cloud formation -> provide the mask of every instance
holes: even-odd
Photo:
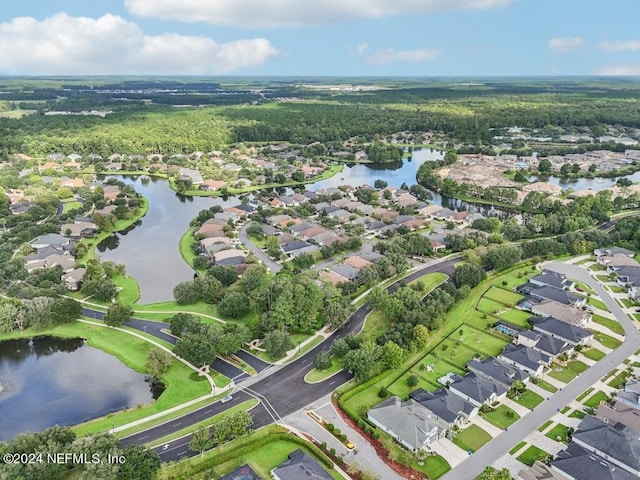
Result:
[[[63,12],[41,21],[28,17],[15,18],[10,22],[0,24],[0,72],[14,74],[64,74],[68,75],[133,74],[193,74],[226,73],[242,68],[260,65],[278,53],[268,40],[261,38],[239,40],[226,43],[218,43],[207,37],[188,36],[170,33],[152,36],[144,34],[137,24],[115,15],[107,14],[99,18],[71,17]]]
[[[557,53],[567,53],[575,49],[580,47],[584,44],[584,40],[580,37],[568,37],[564,38],[553,38],[549,40],[548,45],[549,49]]]
[[[606,51],[614,52],[636,51],[640,50],[640,40],[630,40],[628,41],[616,41],[614,42],[604,41],[599,44],[599,48]]]
[[[640,64],[628,64],[626,65],[614,65],[604,66],[598,69],[594,73],[595,75],[610,76],[640,76]]]
[[[366,58],[367,63],[383,65],[399,62],[416,62],[435,59],[440,53],[438,49],[421,49],[403,50],[397,51],[391,48],[376,50],[376,52]]]
[[[351,20],[378,18],[404,14],[420,14],[441,11],[450,11],[472,9],[486,9],[507,6],[516,0],[322,0],[308,1],[302,0],[125,0],[125,4],[129,12],[137,16],[189,22],[203,22],[212,24],[254,28],[297,27],[341,22]]]

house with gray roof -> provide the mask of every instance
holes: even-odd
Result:
[[[474,373],[469,373],[460,381],[452,383],[449,387],[450,391],[458,395],[475,406],[480,407],[484,404],[491,404],[504,398],[508,390],[507,388],[488,379],[478,376]]]
[[[191,181],[191,185],[198,185],[202,184],[204,180],[201,173],[199,171],[192,169],[181,167],[178,172],[181,180],[186,180]]]
[[[487,357],[486,359],[480,360],[471,359],[467,364],[467,368],[478,376],[489,380],[508,389],[517,381],[524,383],[529,382],[530,374],[515,367],[507,364],[493,357]]]
[[[638,477],[640,476],[640,432],[620,423],[608,424],[594,417],[586,416],[581,422],[572,437],[573,442],[589,452],[605,458],[607,462],[627,471]]]
[[[593,338],[593,332],[584,328],[567,323],[552,317],[541,318],[535,317],[530,317],[529,322],[533,324],[533,330],[544,333],[552,337],[560,339],[573,344],[589,344]]]
[[[560,451],[555,459],[551,462],[550,467],[553,471],[558,472],[566,477],[563,478],[581,480],[632,480],[638,478],[632,474],[620,468],[614,463],[582,447],[576,443],[571,442],[565,450]],[[553,480],[553,477],[540,477],[545,479],[549,478]],[[525,476],[520,478],[528,480]]]
[[[582,310],[573,306],[563,304],[549,300],[546,300],[531,306],[531,311],[535,316],[544,317],[553,316],[553,317],[568,323],[583,327],[591,318],[591,313],[588,311]]]
[[[292,258],[297,256],[303,253],[308,253],[312,254],[319,251],[319,247],[310,244],[299,240],[292,240],[282,244],[280,246],[282,250],[288,257]]]
[[[261,478],[249,465],[244,464],[233,471],[219,478],[219,480],[261,480]]]
[[[345,278],[347,281],[351,281],[356,280],[359,275],[360,270],[350,265],[344,263],[340,263],[331,267],[330,270]]]
[[[547,270],[543,270],[543,272],[530,278],[529,281],[532,284],[542,287],[547,286],[567,290],[573,287],[574,283],[570,280],[566,279],[566,276],[552,271]]]
[[[278,467],[272,470],[271,474],[275,480],[332,480],[333,477],[312,457],[299,448],[289,454],[287,460]]]
[[[595,249],[593,254],[597,257],[608,256],[621,255],[625,255],[631,258],[635,256],[635,252],[631,250],[625,248],[619,247],[609,247],[607,248]]]
[[[30,244],[30,246],[36,249],[39,249],[51,246],[59,248],[69,243],[70,241],[68,238],[60,234],[51,233],[49,234],[43,235],[33,240]]]
[[[634,381],[627,381],[626,385],[622,391],[618,391],[616,397],[617,402],[639,410],[640,412],[640,382]]]
[[[431,392],[426,391],[423,389],[418,389],[410,394],[410,398],[414,400],[427,409],[432,415],[432,419],[442,427],[448,430],[456,426],[460,427],[475,417],[478,413],[478,408],[474,405],[444,388]]]
[[[78,268],[64,274],[61,278],[68,290],[73,291],[77,291],[83,279],[86,272],[86,268]]]
[[[443,437],[446,430],[441,427],[431,418],[432,413],[412,398],[404,402],[398,396],[392,396],[368,411],[367,416],[369,421],[388,434],[408,449],[415,452],[428,446],[435,441]]]
[[[582,297],[558,288],[545,286],[540,288],[528,283],[518,288],[518,292],[528,296],[517,304],[519,307],[527,310],[531,310],[532,306],[545,300],[549,300],[566,305],[571,305],[580,308],[584,307],[587,301],[586,297]]]
[[[528,373],[533,376],[541,376],[545,367],[550,365],[551,360],[550,356],[536,349],[522,345],[513,345],[509,344],[504,347],[502,352],[497,358],[503,362],[518,368]]]

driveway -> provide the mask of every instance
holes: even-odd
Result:
[[[265,252],[253,243],[249,238],[247,232],[249,226],[249,222],[241,227],[238,233],[238,237],[241,242],[266,265],[266,267],[274,273],[276,273],[280,271],[282,267],[277,263],[270,258]]]
[[[610,371],[614,367],[618,365],[631,356],[640,348],[640,334],[635,326],[605,288],[590,276],[587,270],[578,266],[561,263],[552,262],[544,265],[547,269],[565,274],[570,278],[587,284],[593,288],[624,328],[626,334],[624,343],[555,394],[541,404],[533,411],[515,423],[506,431],[489,442],[480,450],[479,454],[475,454],[443,476],[441,480],[472,480],[481,473],[486,466],[495,462],[523,439],[535,431],[539,426],[558,412]]]

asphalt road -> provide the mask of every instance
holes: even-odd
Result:
[[[624,328],[626,338],[623,344],[576,378],[570,383],[537,407],[534,411],[528,414],[515,423],[506,431],[492,440],[480,449],[478,453],[474,454],[454,468],[440,479],[445,480],[472,480],[481,473],[486,466],[493,463],[560,410],[611,370],[637,351],[640,347],[640,334],[637,328],[603,287],[589,275],[588,271],[577,266],[561,263],[549,263],[544,268],[565,274],[570,278],[582,282],[591,286],[609,308]]]
[[[238,233],[238,237],[241,242],[264,263],[270,271],[271,270],[274,274],[280,271],[282,267],[277,263],[270,258],[265,252],[253,243],[249,238],[247,234],[247,230],[250,224],[251,223],[247,223],[243,226],[242,226]]]
[[[330,349],[332,342],[351,333],[358,333],[362,328],[365,319],[370,310],[364,304],[351,316],[349,320],[330,337],[295,361],[285,366],[270,368],[269,375],[250,383],[244,381],[233,395],[233,402],[226,403],[223,408],[219,401],[215,410],[208,405],[169,422],[151,428],[140,433],[121,440],[122,445],[142,444],[152,442],[188,426],[202,421],[236,403],[251,398],[258,398],[261,402],[262,408],[253,410],[254,428],[276,422],[281,419],[331,392],[351,379],[351,374],[343,371],[320,383],[311,384],[304,382],[304,377],[313,367],[313,358],[318,352]],[[192,456],[197,453],[188,450],[190,435],[168,443],[157,449],[162,461],[174,460],[183,456]],[[437,272],[451,274],[460,260],[459,257],[434,264],[413,273],[403,280],[409,282],[427,274]],[[399,287],[399,282],[386,289],[392,291]]]

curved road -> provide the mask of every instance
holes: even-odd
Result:
[[[309,384],[304,381],[304,377],[313,367],[313,357],[321,351],[329,350],[333,341],[346,335],[359,332],[370,309],[364,304],[351,316],[349,320],[330,337],[295,361],[284,366],[270,367],[268,376],[256,379],[254,383],[244,382],[233,395],[233,401],[223,405],[219,403],[202,407],[179,418],[125,438],[121,440],[122,446],[152,442],[181,429],[207,419],[213,414],[222,412],[228,407],[250,398],[258,398],[261,402],[261,407],[252,411],[255,428],[275,422],[328,394],[351,379],[351,375],[343,371],[320,383]],[[188,449],[191,435],[188,435],[156,449],[163,461],[169,461],[185,456],[197,455]],[[430,273],[441,272],[450,276],[455,268],[455,264],[460,261],[460,256],[449,260],[439,262],[419,270],[404,278],[403,281],[409,282]],[[400,281],[386,288],[390,292],[399,287]]]
[[[593,279],[586,269],[574,265],[554,262],[545,265],[545,268],[564,274],[569,278],[582,282],[591,286],[623,326],[625,333],[625,340],[622,345],[610,353],[540,405],[533,411],[523,417],[503,433],[499,435],[484,446],[478,454],[474,454],[444,475],[441,480],[472,480],[481,473],[486,466],[492,464],[561,409],[640,348],[640,334],[638,329],[599,282]]]

